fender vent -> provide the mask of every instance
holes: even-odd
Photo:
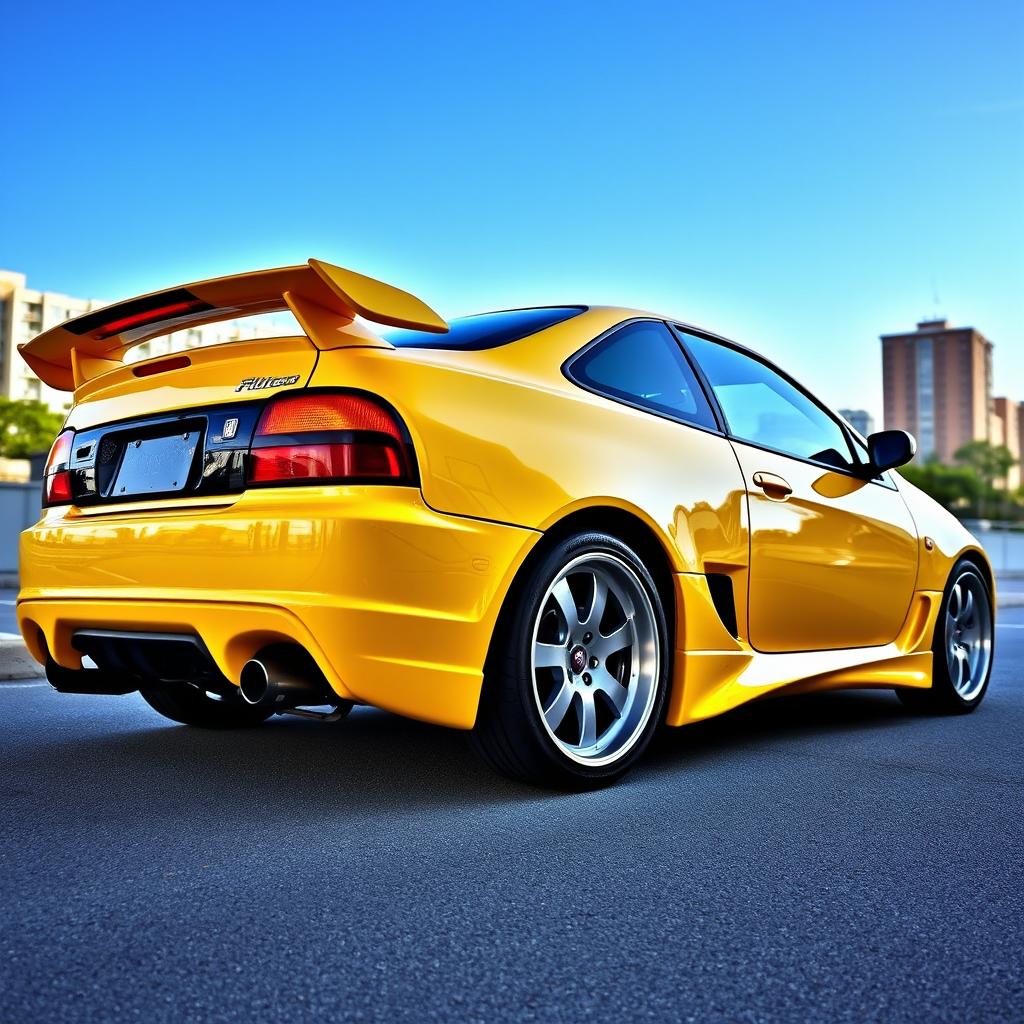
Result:
[[[707,573],[706,577],[713,604],[725,628],[734,638],[738,638],[738,628],[732,578],[725,573]]]

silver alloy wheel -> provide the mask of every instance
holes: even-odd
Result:
[[[974,571],[967,570],[958,577],[951,589],[945,617],[945,644],[949,674],[957,694],[964,700],[969,701],[976,697],[985,683],[991,658],[992,640],[992,620],[990,600],[984,583]]]
[[[545,730],[562,753],[576,762],[597,768],[622,758],[644,733],[655,703],[660,672],[660,647],[657,621],[649,595],[637,574],[624,560],[610,553],[592,553],[576,557],[560,571],[542,598],[533,628],[531,655],[532,692]]]

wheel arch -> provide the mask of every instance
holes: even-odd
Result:
[[[995,577],[987,556],[981,548],[976,546],[967,546],[962,549],[953,557],[949,560],[946,575],[941,587],[942,595],[946,592],[953,578],[954,571],[960,563],[966,561],[978,569],[989,590],[991,596],[993,621],[996,613]],[[934,644],[941,626],[940,620],[937,616],[930,633],[930,642]]]
[[[543,527],[543,537],[534,545],[518,568],[502,600],[488,649],[487,660],[491,659],[496,646],[496,639],[503,630],[509,611],[514,605],[531,568],[549,550],[551,545],[575,533],[590,531],[607,533],[630,545],[641,558],[653,578],[663,605],[669,629],[668,645],[670,653],[674,649],[677,626],[677,602],[673,577],[673,560],[669,549],[655,527],[638,512],[618,505],[604,504],[590,504],[563,512]]]
[[[952,576],[953,569],[961,561],[967,560],[977,567],[986,583],[992,598],[992,604],[993,616],[995,612],[995,577],[989,560],[985,552],[979,547],[967,547],[961,551],[951,564],[948,578]]]
[[[993,589],[994,581],[994,575],[988,558],[984,551],[979,547],[968,547],[961,551],[954,563],[964,560],[970,561],[980,569],[991,590]]]

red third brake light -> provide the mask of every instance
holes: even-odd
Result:
[[[316,393],[283,396],[270,402],[261,416],[250,453],[249,479],[251,483],[314,482],[318,481],[409,482],[412,476],[405,434],[395,414],[380,400],[368,395],[345,393]]]
[[[47,461],[44,474],[44,503],[48,505],[67,504],[72,501],[71,475],[69,468],[74,439],[74,431],[69,429],[60,433],[53,443]]]
[[[97,340],[103,340],[128,330],[173,319],[192,312],[202,311],[209,308],[208,304],[197,299],[192,299],[164,305],[152,310],[137,313],[106,323],[93,334]]]

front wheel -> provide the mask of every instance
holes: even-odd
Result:
[[[598,787],[618,778],[640,758],[662,717],[669,670],[668,631],[662,601],[649,571],[632,547],[607,534],[585,532],[555,543],[527,572],[499,626],[488,662],[474,742],[484,757],[505,774],[531,782],[581,789]]]
[[[929,690],[901,689],[896,692],[906,705],[916,710],[937,713],[965,713],[973,710],[981,703],[988,686],[992,665],[994,626],[991,592],[987,583],[976,565],[968,560],[960,560],[952,571],[940,606],[933,644],[933,681]]]

